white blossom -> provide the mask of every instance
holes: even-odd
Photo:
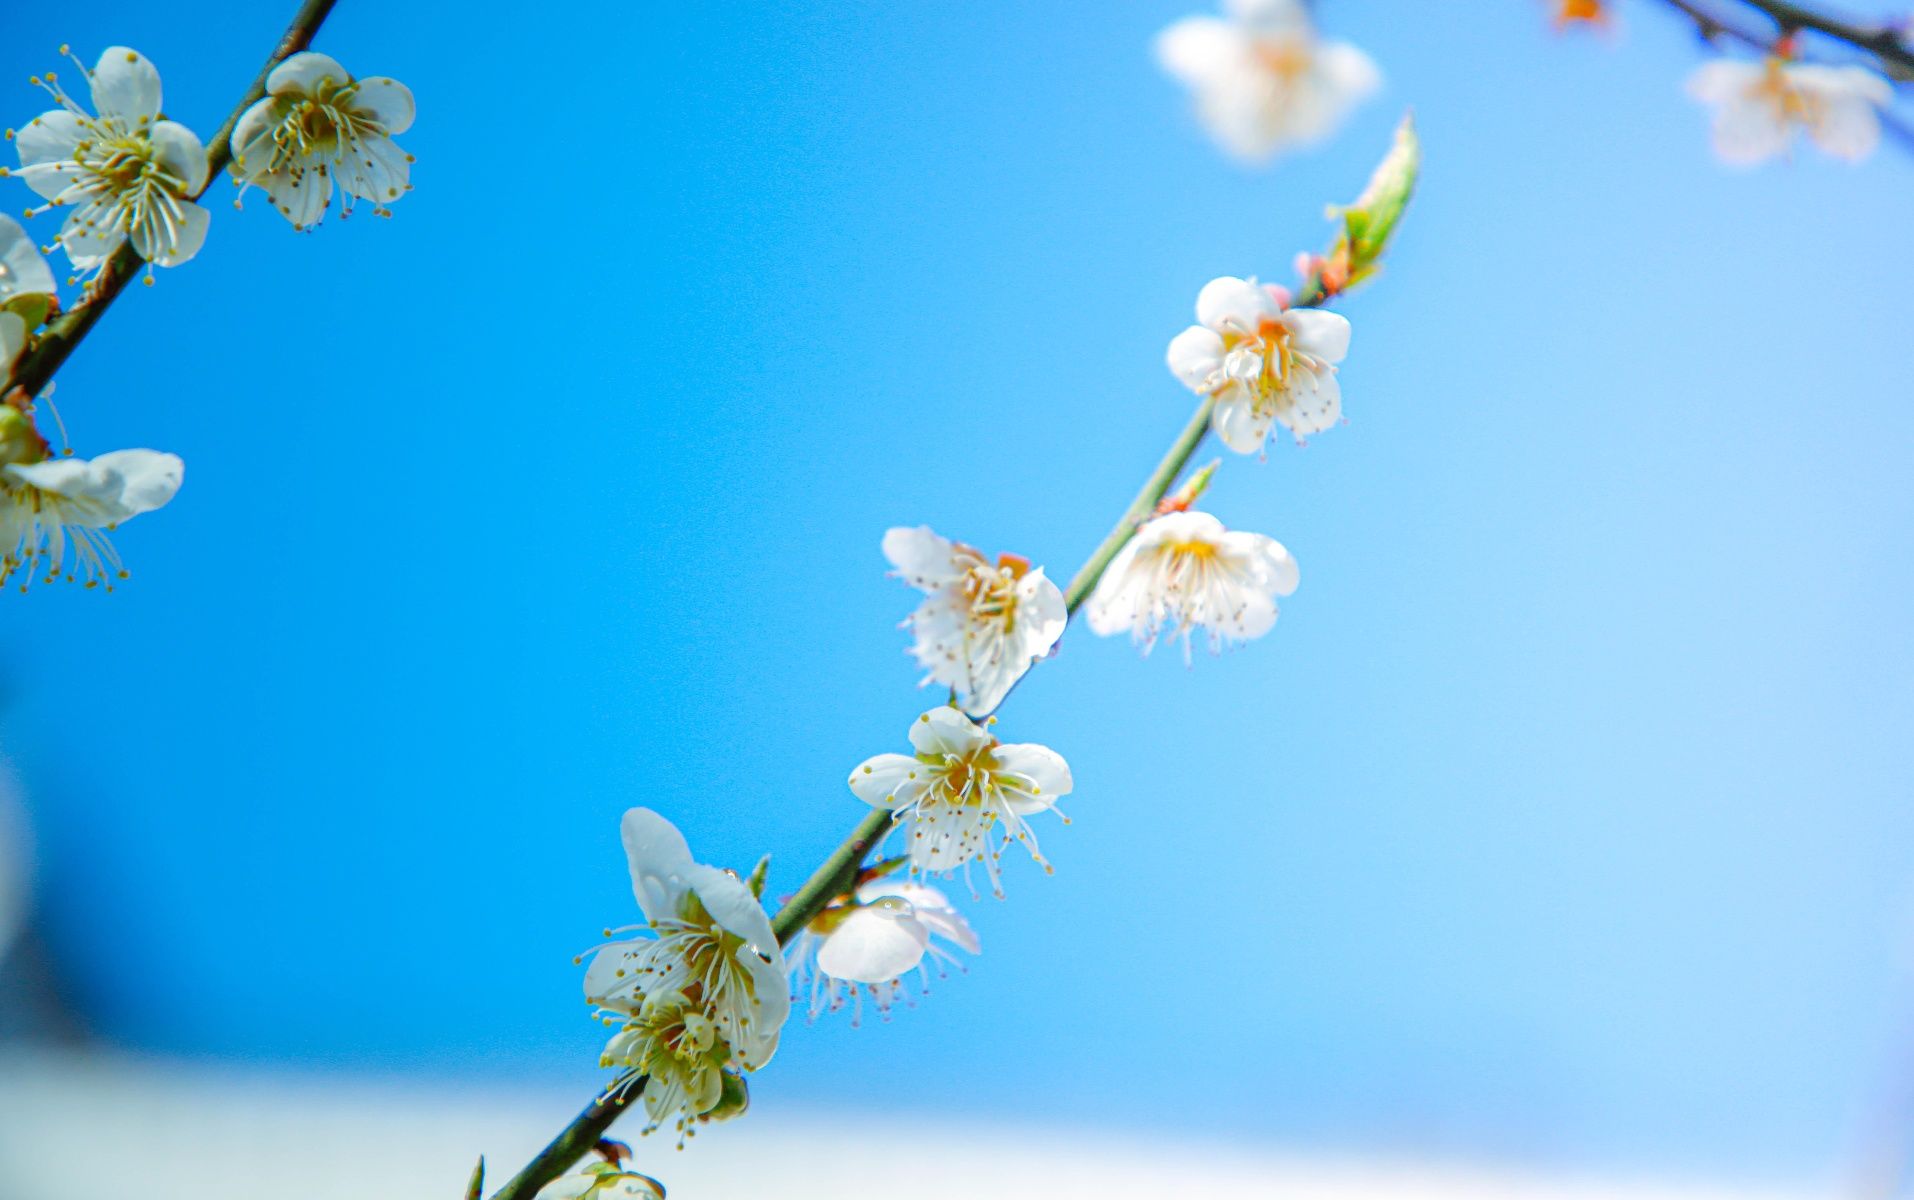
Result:
[[[206,185],[209,162],[199,138],[182,124],[161,118],[161,81],[155,66],[133,49],[109,46],[91,72],[82,65],[98,115],[93,115],[65,92],[51,71],[41,81],[61,106],[33,119],[15,138],[22,165],[16,173],[50,203],[30,215],[61,207],[72,208],[56,240],[78,271],[97,270],[126,239],[147,262],[172,267],[195,257],[205,240],[210,214],[192,200]]]
[[[1044,745],[1004,744],[955,708],[941,707],[921,715],[908,732],[915,754],[879,754],[854,768],[848,782],[855,795],[871,805],[891,810],[902,827],[913,869],[944,874],[981,859],[996,894],[1001,895],[999,861],[1010,839],[1023,842],[1036,862],[1045,863],[1025,817],[1049,809],[1073,788],[1071,773],[1063,758]]]
[[[756,1070],[771,1060],[790,1007],[777,939],[759,901],[746,884],[728,872],[695,862],[680,831],[655,812],[637,807],[626,812],[620,827],[637,901],[653,937],[610,943],[596,950],[583,981],[586,999],[608,1012],[607,1023],[624,1022],[606,1048],[603,1064],[637,1068],[653,1076],[643,1095],[654,1126],[676,1116],[679,1126],[710,1113],[721,1095],[723,1069]]]
[[[411,158],[391,139],[411,127],[415,113],[414,95],[401,83],[386,77],[353,78],[335,59],[308,50],[288,57],[268,75],[267,96],[245,110],[233,133],[233,173],[242,186],[262,186],[277,210],[299,230],[318,223],[331,201],[335,178],[345,198],[343,212],[349,214],[354,197],[370,201],[379,214],[408,191]]]
[[[1068,622],[1062,592],[1043,572],[1019,556],[1004,554],[994,566],[975,548],[943,538],[927,527],[889,529],[883,538],[883,552],[896,569],[895,574],[927,596],[905,623],[914,633],[913,656],[927,672],[924,683],[936,682],[954,689],[960,706],[979,717],[993,710],[1027,669],[1052,649]]]
[[[1296,562],[1281,543],[1260,534],[1230,530],[1208,513],[1186,511],[1166,513],[1145,523],[1110,563],[1088,604],[1088,620],[1093,631],[1104,636],[1128,631],[1147,653],[1164,630],[1188,643],[1198,628],[1208,631],[1212,651],[1229,642],[1250,640],[1269,632],[1277,618],[1276,597],[1292,594],[1300,581]]]
[[[20,574],[22,591],[42,571],[46,581],[83,579],[87,588],[125,578],[127,572],[106,534],[121,522],[167,504],[177,492],[183,479],[183,462],[175,455],[143,449],[114,451],[90,460],[47,456],[46,444],[23,413],[10,406],[0,406],[0,499],[0,585]],[[0,334],[7,325],[0,314]]]
[[[642,1174],[624,1170],[609,1163],[597,1162],[583,1169],[563,1175],[547,1184],[536,1193],[534,1200],[665,1200],[665,1191],[658,1181]]]
[[[1320,40],[1302,0],[1224,0],[1225,18],[1191,16],[1173,23],[1157,37],[1156,54],[1162,67],[1192,90],[1200,118],[1221,147],[1247,162],[1267,161],[1288,148],[1318,142],[1333,133],[1353,109],[1380,88],[1381,75],[1371,58],[1351,44]]]
[[[0,306],[18,296],[39,294],[51,297],[58,291],[53,273],[30,236],[17,220],[0,213]]]
[[[981,950],[978,938],[965,919],[939,890],[915,881],[879,877],[863,884],[851,896],[825,907],[796,938],[786,956],[794,1000],[804,999],[807,984],[810,1017],[841,1008],[849,997],[861,1014],[862,995],[870,995],[885,1018],[903,991],[905,975],[917,970],[925,993],[929,991],[926,958],[961,967],[944,942],[973,954]]]
[[[1165,358],[1171,371],[1195,392],[1216,397],[1211,424],[1224,444],[1240,454],[1261,452],[1273,422],[1280,422],[1298,439],[1328,429],[1340,419],[1340,390],[1336,366],[1346,356],[1351,333],[1349,322],[1339,314],[1320,309],[1287,307],[1288,295],[1279,287],[1259,285],[1254,279],[1223,277],[1212,280],[1200,291],[1196,305],[1197,323],[1174,337]]]
[[[1719,59],[1702,64],[1690,77],[1686,88],[1695,99],[1714,108],[1713,142],[1718,157],[1736,165],[1753,164],[1786,152],[1801,129],[1826,153],[1850,161],[1862,160],[1875,150],[1881,135],[1879,108],[1892,103],[1893,86],[1880,74],[1863,67],[1804,64],[1773,55],[1759,62]]]

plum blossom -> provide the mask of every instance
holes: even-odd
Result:
[[[928,527],[896,528],[886,532],[882,545],[898,576],[927,596],[905,623],[914,633],[913,656],[927,672],[924,683],[937,682],[955,690],[959,704],[972,715],[985,715],[995,708],[1025,671],[1053,648],[1069,620],[1061,591],[1043,572],[1018,555],[1002,554],[994,566],[977,549],[939,536]]]
[[[547,1184],[536,1193],[534,1200],[665,1200],[665,1190],[657,1180],[606,1162],[595,1162],[586,1168],[563,1175]]]
[[[1702,64],[1689,78],[1686,89],[1693,98],[1714,108],[1713,143],[1718,157],[1731,164],[1750,165],[1787,152],[1800,129],[1827,154],[1853,162],[1869,157],[1879,143],[1881,130],[1879,110],[1893,101],[1893,87],[1882,75],[1863,67],[1804,64],[1776,55],[1758,62],[1721,59]]]
[[[862,763],[850,774],[849,787],[865,803],[892,811],[903,829],[913,870],[944,875],[981,859],[996,895],[1002,896],[999,861],[1010,840],[1022,842],[1036,861],[1047,866],[1025,818],[1053,807],[1057,799],[1073,790],[1070,770],[1063,758],[1044,745],[1004,744],[955,708],[939,707],[921,715],[908,732],[915,754],[879,754]]]
[[[725,1089],[724,1070],[754,1071],[771,1060],[790,1009],[776,936],[753,890],[731,873],[695,862],[680,831],[653,811],[636,807],[625,813],[620,827],[636,898],[653,937],[611,942],[596,950],[584,977],[585,998],[605,1012],[606,1023],[623,1025],[607,1046],[601,1063],[640,1070],[651,1076],[643,1096],[654,1127],[675,1117],[681,1133],[688,1121],[711,1115]]]
[[[298,230],[317,225],[331,201],[335,177],[345,198],[343,212],[350,213],[354,198],[367,200],[381,215],[410,188],[409,170],[412,159],[391,139],[411,127],[415,113],[414,95],[404,85],[385,77],[354,78],[334,58],[307,50],[288,57],[268,77],[267,96],[248,108],[235,127],[233,172],[242,189],[256,184],[266,191],[276,209]]]
[[[1293,594],[1300,580],[1296,562],[1281,543],[1260,534],[1228,530],[1210,513],[1185,511],[1166,513],[1145,523],[1110,564],[1089,601],[1088,618],[1092,631],[1105,636],[1128,631],[1147,654],[1164,630],[1185,641],[1185,654],[1196,629],[1207,629],[1212,652],[1228,643],[1251,640],[1269,632],[1277,618],[1276,597]]]
[[[1266,162],[1290,147],[1318,142],[1334,132],[1353,109],[1380,88],[1381,73],[1366,53],[1347,43],[1320,40],[1302,0],[1224,0],[1225,17],[1188,16],[1159,33],[1155,49],[1161,67],[1192,90],[1199,116],[1214,139],[1228,152],[1248,162]]]
[[[128,573],[106,534],[123,521],[166,505],[177,492],[183,479],[183,462],[175,455],[144,449],[114,451],[90,460],[49,456],[47,445],[25,413],[9,405],[0,405],[0,585],[20,574],[22,592],[42,570],[46,581],[83,579],[89,589],[104,582],[108,590]],[[0,314],[0,336],[4,336],[10,314]]]
[[[1172,339],[1165,359],[1172,373],[1196,393],[1216,397],[1211,424],[1224,444],[1237,453],[1260,453],[1273,423],[1280,422],[1298,439],[1328,429],[1340,419],[1340,390],[1336,366],[1346,356],[1351,333],[1349,322],[1338,314],[1320,309],[1288,307],[1288,294],[1279,287],[1258,285],[1254,279],[1223,277],[1212,280],[1200,291],[1196,305],[1197,323]]]
[[[56,240],[78,272],[97,271],[127,239],[146,262],[171,267],[195,257],[205,240],[210,214],[193,201],[208,182],[208,157],[198,137],[184,125],[161,118],[161,81],[155,66],[136,51],[116,45],[107,49],[90,71],[73,59],[90,85],[97,116],[90,113],[62,89],[52,71],[39,80],[60,105],[29,122],[15,137],[22,166],[15,172],[49,203],[29,215],[60,207],[72,208]]]
[[[927,957],[944,965],[958,963],[944,942],[975,955],[982,948],[974,931],[941,891],[919,882],[890,878],[868,880],[851,895],[825,907],[796,938],[786,956],[794,1000],[804,999],[805,984],[809,983],[809,1014],[813,1019],[825,1011],[838,1011],[849,997],[861,1013],[862,994],[870,994],[884,1018],[904,990],[904,978],[915,969],[928,992]]]

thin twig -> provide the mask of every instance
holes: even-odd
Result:
[[[38,395],[143,266],[143,261],[127,240],[114,252],[89,288],[86,300],[53,321],[15,367],[12,383],[33,397]],[[305,0],[249,90],[207,145],[209,170],[206,184],[186,199],[198,200],[212,185],[231,159],[230,137],[243,113],[266,94],[267,77],[284,59],[307,48],[338,0]]]

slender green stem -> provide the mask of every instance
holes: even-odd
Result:
[[[850,890],[866,857],[892,826],[894,816],[889,810],[874,809],[859,824],[850,835],[779,910],[773,921],[773,929],[781,944],[789,943],[829,901]]]
[[[37,396],[140,270],[143,262],[128,240],[113,253],[88,289],[84,301],[54,320],[17,364],[12,383],[31,396]],[[230,137],[243,113],[266,94],[266,81],[272,70],[284,59],[307,48],[338,0],[304,0],[281,40],[242,99],[207,145],[209,169],[206,184],[188,199],[197,200],[209,189],[231,159]]]
[[[643,1078],[634,1072],[619,1080],[590,1104],[523,1169],[495,1193],[494,1200],[529,1200],[547,1183],[557,1178],[594,1148],[624,1110],[627,1099],[639,1095]]]
[[[1215,399],[1206,396],[1121,518],[1083,566],[1072,578],[1064,593],[1066,612],[1073,616],[1093,590],[1110,563],[1167,494],[1207,433]]]

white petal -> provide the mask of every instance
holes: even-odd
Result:
[[[1772,105],[1759,100],[1733,99],[1717,108],[1713,128],[1713,144],[1719,157],[1730,164],[1745,165],[1759,162],[1784,152],[1791,141],[1791,129]]]
[[[1871,102],[1857,95],[1828,96],[1817,119],[1809,127],[1810,136],[1821,149],[1836,157],[1851,161],[1859,161],[1869,156],[1880,143],[1881,127],[1878,112]]]
[[[1275,414],[1257,412],[1248,389],[1238,383],[1220,394],[1212,415],[1212,427],[1226,447],[1239,454],[1257,454],[1263,450]]]
[[[941,706],[924,714],[910,726],[909,739],[919,753],[940,756],[947,754],[965,756],[985,745],[991,736],[957,709]]]
[[[626,811],[621,821],[621,840],[626,853],[636,901],[649,922],[676,917],[676,902],[687,886],[687,872],[695,865],[684,837],[674,825],[654,811],[642,807]]]
[[[1686,82],[1686,89],[1692,97],[1705,103],[1718,104],[1739,98],[1760,81],[1764,69],[1761,64],[1725,59],[1714,59],[1703,64],[1690,74]]]
[[[1020,646],[1026,660],[1034,660],[1048,653],[1062,635],[1067,624],[1068,614],[1061,590],[1047,576],[1041,567],[1028,572],[1017,584]]]
[[[1321,46],[1314,62],[1319,82],[1328,95],[1331,121],[1336,120],[1380,89],[1382,78],[1380,69],[1365,52],[1347,42],[1331,42]]]
[[[210,225],[210,211],[200,205],[188,202],[182,205],[182,214],[175,239],[156,256],[149,260],[160,266],[171,267],[180,265],[194,258],[203,246]],[[136,235],[135,243],[143,258],[147,257],[146,248],[138,246],[139,239]]]
[[[733,1044],[734,1056],[751,1070],[756,1070],[771,1061],[777,1049],[780,1033],[790,1014],[790,993],[781,958],[774,954],[770,960],[740,948],[738,957],[751,977],[755,1001],[743,1038]]]
[[[1220,277],[1206,284],[1199,294],[1196,304],[1196,314],[1199,324],[1220,332],[1231,329],[1243,332],[1255,332],[1264,321],[1278,319],[1281,313],[1274,298],[1254,282],[1234,277]]]
[[[1173,339],[1168,348],[1166,362],[1173,374],[1189,388],[1200,393],[1213,386],[1213,378],[1222,369],[1224,345],[1221,335],[1209,328],[1198,325],[1189,327]]]
[[[888,753],[874,756],[853,769],[848,781],[851,789],[859,799],[875,807],[896,808],[912,803],[925,785],[925,764],[909,755]]]
[[[1253,552],[1261,564],[1263,575],[1261,582],[1275,596],[1286,596],[1293,594],[1299,585],[1299,567],[1295,559],[1282,543],[1263,535],[1247,533],[1230,534],[1232,538],[1253,539]]]
[[[241,178],[255,179],[271,168],[274,150],[272,134],[284,115],[284,102],[267,96],[248,107],[236,124],[230,139],[234,170]]]
[[[333,188],[331,174],[317,166],[300,166],[267,174],[258,180],[275,208],[298,230],[309,228],[321,220],[330,201]]]
[[[180,123],[172,121],[159,121],[153,125],[149,135],[158,161],[183,182],[183,194],[190,197],[202,190],[207,182],[209,165],[204,147],[197,135]]]
[[[1338,313],[1319,309],[1301,308],[1288,310],[1283,316],[1283,323],[1294,335],[1296,348],[1330,363],[1337,363],[1343,360],[1349,349],[1351,326],[1347,319]]]
[[[747,946],[768,960],[777,960],[780,956],[779,946],[768,917],[758,899],[744,882],[728,872],[712,866],[693,864],[685,873],[686,882],[719,926],[745,940]]]
[[[1109,636],[1130,630],[1133,626],[1142,581],[1134,577],[1132,568],[1139,551],[1140,534],[1131,539],[1111,562],[1099,580],[1087,605],[1086,616],[1092,631],[1100,636]]]
[[[360,139],[342,150],[338,166],[340,186],[349,193],[377,204],[389,204],[403,197],[409,181],[409,165],[404,154],[388,137],[376,136]]]
[[[825,939],[816,956],[819,969],[829,976],[854,982],[874,984],[887,982],[918,966],[930,941],[927,929],[911,914],[908,902],[894,899],[895,908],[880,903],[855,910]]]
[[[143,118],[150,121],[162,111],[162,94],[160,76],[153,64],[138,52],[124,46],[113,46],[103,52],[92,73],[91,86],[96,111],[102,116],[117,116],[136,128]]]
[[[1310,27],[1308,12],[1301,0],[1224,0],[1223,9],[1239,21],[1266,29],[1275,28],[1297,31],[1307,31]]]
[[[64,109],[55,109],[38,116],[17,132],[14,141],[22,165],[72,160],[79,142],[88,136],[79,117]]]
[[[112,525],[165,505],[176,493],[183,478],[183,463],[177,456],[148,450],[127,450],[104,454],[95,459],[57,458],[31,464],[10,464],[4,469],[12,476],[62,498],[62,519],[68,524],[100,528]]]
[[[928,591],[960,578],[965,571],[955,563],[955,549],[950,541],[936,534],[927,526],[890,528],[885,534],[882,543],[883,553],[904,580],[913,587]]]
[[[324,54],[311,51],[304,51],[289,56],[274,69],[268,78],[267,91],[270,96],[302,95],[308,96],[314,93],[325,80],[331,80],[336,88],[351,83],[352,77],[337,61]]]
[[[412,92],[404,85],[388,77],[370,77],[360,81],[354,96],[354,110],[368,113],[378,121],[388,135],[402,134],[413,124],[416,108]]]
[[[0,302],[19,294],[56,294],[57,286],[52,271],[23,227],[12,217],[0,213]]]
[[[63,224],[59,240],[75,270],[86,271],[104,261],[125,241],[125,234],[112,226],[109,206],[98,201],[73,209]]]
[[[1229,74],[1245,69],[1250,47],[1248,40],[1242,32],[1226,22],[1208,17],[1189,17],[1177,21],[1162,31],[1155,41],[1156,57],[1164,70],[1189,85],[1201,87]]]
[[[1073,783],[1070,771],[1064,759],[1054,751],[1038,744],[1010,744],[997,747],[994,753],[1001,772],[1011,772],[1021,776],[1027,781],[1028,796],[1013,802],[1012,808],[1020,813],[1038,811],[1049,808],[1059,798],[1070,793]]]
[[[1314,371],[1298,363],[1292,367],[1290,386],[1287,391],[1288,405],[1277,410],[1277,418],[1299,438],[1325,431],[1335,426],[1340,421],[1340,385],[1337,377],[1331,370]]]

